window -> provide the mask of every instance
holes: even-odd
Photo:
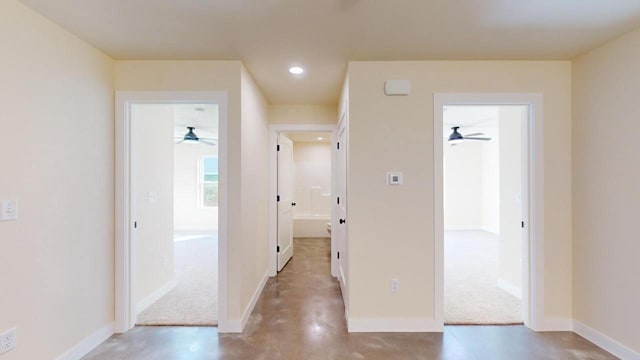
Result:
[[[206,156],[201,159],[198,167],[199,171],[198,172],[198,198],[199,206],[207,208],[212,207],[218,207],[218,158],[213,156]]]

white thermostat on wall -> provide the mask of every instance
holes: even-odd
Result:
[[[387,185],[402,185],[403,181],[402,177],[403,177],[401,172],[387,172]]]

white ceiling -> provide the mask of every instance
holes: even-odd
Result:
[[[285,135],[294,142],[312,142],[329,143],[331,140],[331,132],[295,132],[293,133],[286,133]],[[317,138],[323,138],[320,140]]]
[[[201,138],[218,139],[218,104],[173,104],[174,118],[174,137],[183,137],[188,131],[187,127],[195,127],[194,131],[197,136]]]
[[[414,60],[569,59],[640,25],[640,0],[314,0],[55,0],[21,0],[26,4],[116,59],[151,59],[242,60],[271,104],[336,104],[348,60]],[[307,68],[307,74],[297,78],[288,74],[287,68],[295,63]]]
[[[499,117],[499,106],[483,106],[458,105],[454,106],[446,106],[443,115],[443,138],[447,138],[452,132],[451,128],[457,126],[461,128],[457,130],[464,136],[473,133],[482,133],[488,136],[496,136]]]

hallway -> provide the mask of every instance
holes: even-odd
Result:
[[[584,339],[570,332],[536,333],[522,326],[450,326],[442,333],[347,333],[343,304],[338,282],[330,276],[330,239],[295,239],[295,256],[277,277],[269,279],[243,334],[218,334],[216,327],[137,327],[125,334],[112,336],[83,359],[297,359],[566,359],[616,359]]]

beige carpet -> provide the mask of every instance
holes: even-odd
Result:
[[[498,236],[482,231],[445,231],[445,294],[444,315],[446,324],[522,324],[521,301],[517,298],[496,286],[499,272],[499,241]]]
[[[217,324],[218,289],[217,281],[218,273],[217,235],[187,234],[181,234],[174,243],[174,259],[176,287],[137,316],[137,325],[184,325],[211,326]]]

